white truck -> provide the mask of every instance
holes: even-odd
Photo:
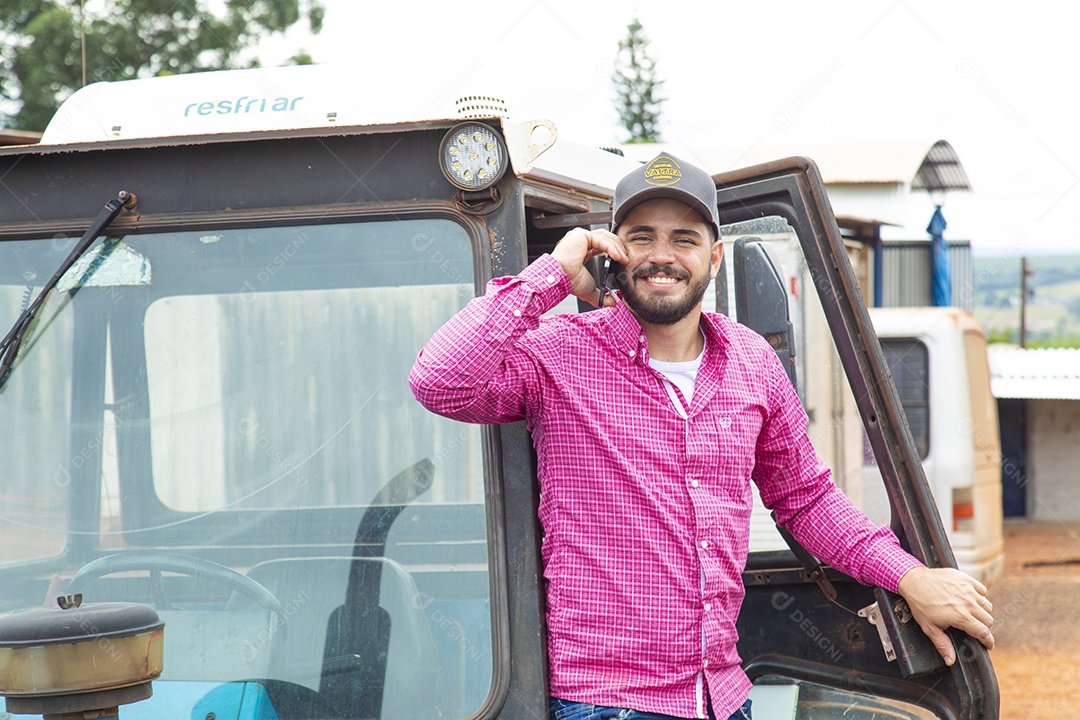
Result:
[[[986,583],[1002,576],[1004,553],[1000,439],[996,402],[991,392],[985,333],[972,314],[957,308],[870,308],[870,313],[927,478],[952,545],[959,568]],[[869,450],[864,456],[863,507],[873,519],[889,521],[889,511],[875,458]]]

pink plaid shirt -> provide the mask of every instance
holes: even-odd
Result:
[[[565,699],[686,717],[705,717],[699,676],[703,676],[717,716],[726,718],[744,701],[750,686],[736,650],[736,620],[744,593],[741,574],[747,559],[753,478],[764,502],[811,552],[860,581],[895,591],[901,575],[919,562],[902,550],[890,529],[874,527],[832,482],[830,470],[817,456],[806,434],[807,417],[775,353],[759,335],[721,315],[703,314],[705,351],[686,419],[676,410],[659,373],[649,366],[646,337],[625,304],[590,313],[540,317],[569,294],[570,282],[554,258],[544,255],[515,277],[499,278],[436,333],[421,352],[409,378],[416,399],[432,411],[464,422],[495,423],[526,419],[537,453],[545,570],[552,696]]]

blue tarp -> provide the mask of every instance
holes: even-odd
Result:
[[[951,280],[949,268],[948,248],[943,236],[947,224],[941,210],[941,206],[937,205],[926,231],[931,237],[932,305],[937,306],[952,306]]]

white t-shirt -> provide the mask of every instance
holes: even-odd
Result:
[[[677,411],[681,416],[685,418],[691,403],[696,379],[704,354],[704,347],[696,359],[690,361],[676,362],[662,361],[650,358],[649,365],[665,377],[665,387]],[[676,386],[686,402],[686,406],[684,407],[675,390]]]

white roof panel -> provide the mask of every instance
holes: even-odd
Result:
[[[632,160],[560,137],[555,124],[544,120],[522,121],[512,119],[503,99],[465,92],[461,82],[449,82],[435,70],[411,82],[409,94],[400,93],[400,79],[391,74],[325,65],[309,65],[217,71],[92,84],[74,93],[57,111],[40,140],[47,146],[131,139],[205,137],[219,134],[315,128],[387,126],[428,121],[464,121],[472,117],[500,118],[515,173],[541,181],[565,185],[602,197],[610,196],[617,181],[637,164]],[[532,135],[537,128],[546,128],[548,139],[538,142]]]
[[[992,344],[987,347],[991,374],[991,388],[994,395],[999,398],[1080,400],[1080,349],[1072,348],[1038,349],[1027,349],[1008,345]]]

